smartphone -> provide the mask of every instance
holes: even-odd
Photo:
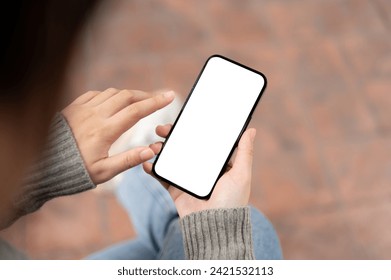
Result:
[[[214,55],[208,58],[191,90],[189,95],[161,149],[154,162],[152,170],[156,177],[198,198],[207,199],[211,196],[213,190],[218,180],[224,172],[225,167],[249,122],[259,100],[267,84],[266,78],[262,73],[220,55]]]

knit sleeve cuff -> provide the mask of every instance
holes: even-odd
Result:
[[[20,216],[34,211],[38,209],[47,201],[56,197],[78,193],[95,187],[86,169],[82,158],[71,130],[65,118],[58,112],[53,121],[49,133],[48,143],[40,159],[33,167],[26,179],[20,195],[15,199],[14,203]]]
[[[184,217],[180,220],[183,234],[185,252],[187,259],[254,259],[253,245],[252,240],[250,217],[250,207],[241,207],[239,208],[215,209],[202,211],[190,214]]]

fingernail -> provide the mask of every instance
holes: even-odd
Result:
[[[253,128],[250,137],[251,135],[251,141],[253,144],[256,134],[256,130],[257,129]]]
[[[159,145],[162,143],[160,142],[156,142],[149,145],[150,149],[152,146]]]
[[[168,91],[163,93],[164,98],[168,99],[172,99],[176,96],[175,95],[174,91]]]
[[[145,161],[150,159],[153,158],[154,154],[154,152],[149,148],[146,149],[140,152],[140,156],[141,160]]]

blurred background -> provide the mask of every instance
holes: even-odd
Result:
[[[89,90],[103,90],[109,87],[150,90],[165,88],[174,89],[184,100],[207,57],[217,52],[263,72],[268,78],[269,83],[250,125],[257,128],[252,195],[251,202],[268,216],[278,232],[286,259],[391,259],[391,4],[388,0],[284,0],[243,1],[105,0],[99,5],[94,16],[81,35],[70,67],[66,85],[67,96],[63,101],[63,107],[79,95]],[[37,212],[21,219],[0,235],[35,259],[77,259],[113,243],[135,237],[131,222],[111,192],[90,191],[82,194],[53,200]]]

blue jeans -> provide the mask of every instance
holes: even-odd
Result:
[[[128,213],[135,229],[137,233],[137,238],[114,245],[108,248],[90,255],[87,259],[132,259],[137,260],[160,259],[185,259],[182,235],[177,211],[173,202],[167,191],[163,188],[157,180],[144,172],[141,165],[140,165],[126,172],[123,179],[117,189],[117,197]],[[251,217],[254,251],[256,259],[282,259],[282,254],[281,249],[277,235],[272,225],[263,214],[251,206]]]

